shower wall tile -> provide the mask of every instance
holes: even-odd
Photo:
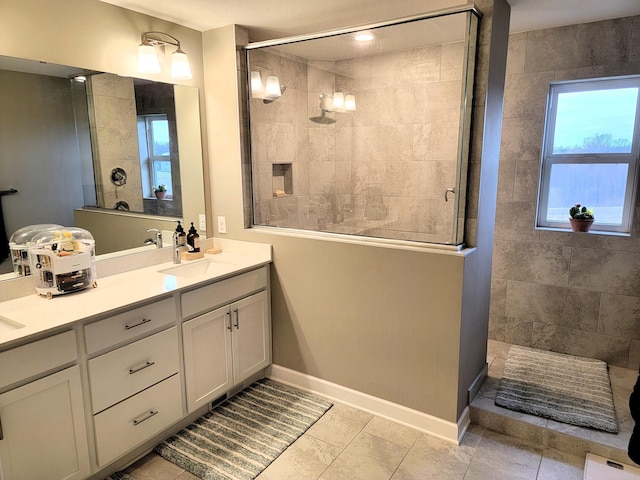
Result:
[[[367,161],[408,161],[412,159],[412,126],[397,126],[384,128],[372,126],[374,127],[357,127],[353,129],[352,157],[354,162]]]
[[[410,161],[404,162],[390,161],[385,164],[386,172],[382,185],[382,195],[395,196],[408,195],[408,192],[420,192],[423,181],[425,169],[423,162],[414,162]]]
[[[509,80],[505,86],[505,96],[503,117],[507,119],[520,117],[533,118],[544,118],[545,112],[547,95],[550,82],[554,80],[555,75],[553,71],[550,72],[536,72],[521,74],[513,74],[509,75]]]
[[[498,332],[495,339],[492,335],[492,339],[511,344],[515,344],[525,346],[532,346],[533,324],[532,322],[520,319],[516,319],[508,317],[492,316],[490,322],[493,323],[493,332],[494,336]]]
[[[582,331],[575,329],[555,326],[552,334],[549,332],[549,339],[545,340],[549,345],[552,351],[573,355],[599,359],[605,361],[611,365],[626,367],[628,363],[630,344],[630,339],[615,337]]]
[[[335,128],[311,128],[308,132],[308,151],[310,162],[335,162],[336,142]]]
[[[640,253],[620,252],[608,250],[600,250],[585,248],[576,248],[572,259],[570,285],[577,288],[582,288],[623,295],[638,295],[640,291]]]
[[[509,37],[506,73],[508,75],[524,73],[527,43],[527,32],[511,34]]]
[[[525,160],[515,162],[515,176],[513,188],[513,201],[530,201],[533,199],[537,198],[539,182],[540,164],[540,160],[533,160],[531,161]]]
[[[600,308],[600,315],[598,327],[598,332],[603,334],[640,340],[640,297],[636,296],[612,295],[614,294],[603,293]]]
[[[496,278],[492,283],[491,287],[490,300],[490,312],[500,316],[504,316],[506,311],[506,300],[507,288],[508,282],[503,279]]]
[[[589,66],[622,63],[628,61],[629,45],[633,21],[632,17],[528,32],[527,59],[525,71],[532,72]]]
[[[309,192],[313,195],[318,195],[328,193],[334,193],[334,186],[336,178],[335,162],[309,162]]]
[[[442,45],[441,49],[440,72],[440,81],[445,82],[453,80],[461,81],[463,78],[463,63],[465,50],[463,41]]]
[[[420,221],[419,215],[420,201],[418,198],[405,196],[389,196],[389,227],[395,230],[415,231]]]
[[[507,289],[505,314],[507,317],[539,323],[578,329],[585,331],[595,332],[598,328],[598,312],[600,304],[600,293],[573,289],[566,287],[550,286],[527,282],[509,281]]]
[[[494,233],[496,239],[526,242],[537,241],[539,234],[535,229],[532,220],[535,216],[536,206],[534,202],[529,201],[527,202],[498,202],[496,206],[495,229]]]
[[[543,323],[534,322],[533,325],[531,347],[536,348],[542,350],[552,350],[552,341],[556,333],[557,329],[555,325],[550,325]]]
[[[539,118],[512,118],[507,121],[508,127],[503,128],[501,140],[501,159],[503,157],[521,160],[540,160],[541,145],[544,123],[544,117]]]
[[[631,39],[629,57],[629,62],[640,62],[640,17],[634,17],[633,19]]]
[[[568,286],[570,259],[571,261],[571,249],[567,247],[551,245],[529,244],[525,243],[521,244],[496,239],[493,260],[493,271],[495,276],[499,278],[562,286]]]

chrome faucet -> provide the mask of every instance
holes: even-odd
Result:
[[[153,228],[151,229],[147,229],[147,232],[154,232],[155,234],[155,238],[147,238],[144,242],[144,244],[155,244],[157,249],[158,248],[162,248],[163,245],[162,240],[162,232],[158,229]]]
[[[176,264],[180,264],[181,262],[181,247],[178,232],[174,232],[172,236],[172,249],[173,263]]]

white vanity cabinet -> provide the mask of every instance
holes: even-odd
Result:
[[[241,382],[265,368],[271,363],[271,338],[270,303],[268,289],[268,267],[262,268],[182,294],[181,305],[183,318],[213,307],[219,307],[182,323],[187,401],[188,412],[193,411],[222,395]]]
[[[178,328],[176,324],[175,298],[167,298],[84,326],[85,337],[88,353],[111,349],[88,360],[88,372],[98,466],[104,466],[179,420],[183,415]],[[156,328],[164,328],[156,333]]]
[[[4,480],[80,480],[89,476],[90,470],[87,435],[79,367],[75,365],[67,366],[77,360],[76,336],[74,331],[67,331],[8,350],[0,352],[0,389],[24,380],[30,382],[0,393],[0,477]]]

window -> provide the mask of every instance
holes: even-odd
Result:
[[[153,198],[153,188],[161,184],[166,186],[168,198],[173,196],[169,125],[166,114],[138,116],[138,133],[144,196]]]
[[[630,233],[638,168],[640,110],[639,106],[640,76],[551,84],[549,92],[543,144],[537,227],[568,228],[569,208],[577,203],[587,206],[594,211],[595,222],[591,230]]]

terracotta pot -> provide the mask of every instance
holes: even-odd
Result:
[[[588,232],[590,228],[594,221],[593,219],[589,220],[586,220],[570,218],[570,222],[571,226],[573,232]]]
[[[160,200],[162,200],[164,199],[166,195],[166,191],[157,191],[156,189],[155,194],[156,198]]]

